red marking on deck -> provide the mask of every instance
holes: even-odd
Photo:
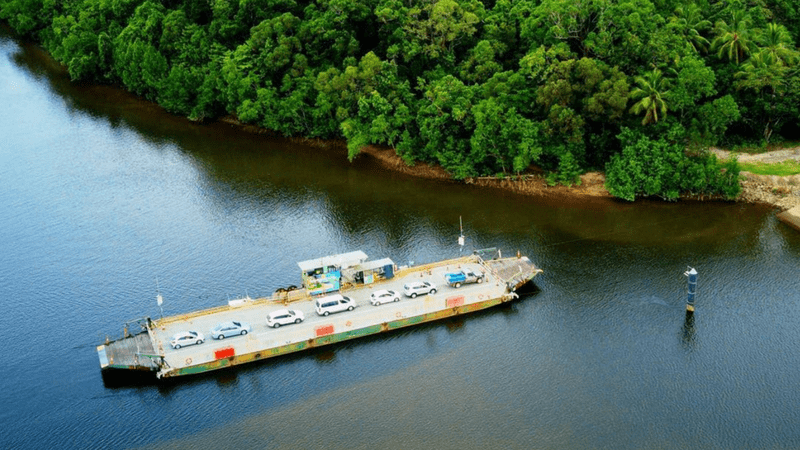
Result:
[[[316,337],[319,337],[329,335],[334,333],[334,326],[331,324],[327,325],[320,326],[315,328]]]
[[[465,298],[462,294],[461,296],[456,296],[447,298],[446,301],[446,306],[449,308],[453,307],[462,306],[464,303]]]
[[[230,347],[221,349],[215,351],[214,354],[215,359],[222,359],[235,356],[235,350],[233,347]]]

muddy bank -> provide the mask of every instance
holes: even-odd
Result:
[[[466,179],[464,183],[526,195],[544,197],[575,199],[583,198],[614,199],[604,187],[605,175],[596,171],[581,175],[581,184],[577,186],[548,185],[543,174],[531,173],[520,176],[500,179],[493,177],[478,177]],[[742,192],[736,201],[771,205],[783,211],[800,205],[800,175],[789,177],[765,176],[742,172]],[[440,180],[452,180],[451,176],[441,167],[417,161],[413,166],[408,166],[396,153],[394,149],[375,146],[366,146],[356,158],[371,158],[383,168],[416,177]],[[756,155],[739,155],[739,161],[761,161],[769,163],[782,161],[788,159],[800,159],[800,149],[785,149]],[[347,153],[345,141],[297,138],[289,138],[294,142]],[[274,134],[270,131],[259,127],[238,122],[234,117],[228,116],[219,120],[249,132],[263,134]],[[729,158],[730,153],[724,150],[712,149],[721,159]],[[703,201],[716,199],[709,197],[687,196],[682,199]]]
[[[505,190],[526,195],[564,197],[580,197],[613,198],[604,186],[605,180],[604,173],[590,172],[581,176],[581,185],[569,187],[563,186],[549,186],[542,174],[525,174],[521,179],[484,177],[472,178],[464,181],[469,184]],[[742,172],[742,192],[736,201],[771,205],[785,211],[800,204],[800,175],[789,177],[763,176]],[[364,149],[359,157],[367,156],[373,158],[384,167],[414,176],[435,179],[452,179],[441,167],[420,163],[408,167],[392,149],[371,146]],[[761,160],[767,162],[776,162],[795,157],[800,157],[800,151],[781,150],[760,155]],[[713,200],[707,197],[686,196],[686,200]]]

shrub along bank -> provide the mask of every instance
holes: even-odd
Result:
[[[491,175],[516,175],[535,165],[551,173],[550,181],[570,184],[585,170],[606,170],[608,191],[624,199],[655,195],[674,200],[676,193],[735,194],[736,164],[722,165],[704,149],[712,145],[771,141],[797,133],[800,99],[797,40],[800,29],[800,10],[789,0],[738,2],[658,0],[589,0],[576,9],[572,0],[207,0],[0,0],[0,16],[20,33],[39,40],[57,60],[66,65],[73,79],[117,84],[195,121],[233,114],[238,120],[291,136],[346,139],[351,159],[367,145],[390,146],[407,163],[437,163],[457,179]]]

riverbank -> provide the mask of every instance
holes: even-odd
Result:
[[[743,170],[740,174],[742,192],[737,200],[752,203],[770,204],[784,212],[800,205],[800,175],[785,176],[765,175],[754,174]],[[754,154],[736,154],[738,162],[773,164],[793,159],[800,160],[800,148],[789,148]],[[721,159],[729,159],[733,153],[722,149],[712,148],[711,151]]]
[[[516,179],[508,178],[482,177],[466,179],[465,183],[491,188],[500,189],[526,195],[562,197],[586,197],[613,198],[605,188],[605,175],[598,172],[589,172],[582,175],[580,185],[567,187],[562,185],[549,186],[543,174],[528,174]],[[736,201],[770,205],[784,211],[800,205],[800,175],[785,177],[758,175],[747,172],[741,172],[741,180],[742,192]],[[374,159],[384,167],[418,177],[447,180],[453,178],[441,168],[418,162],[413,166],[407,166],[393,149],[370,146],[362,150],[362,154]],[[791,159],[800,159],[800,149],[786,149],[754,155],[739,155],[740,161],[773,163]],[[719,158],[726,159],[730,157],[730,153],[724,150],[712,149]],[[696,195],[684,199],[699,200]]]
[[[587,172],[581,176],[581,185],[566,186],[560,185],[552,186],[548,184],[543,173],[531,173],[516,177],[501,178],[493,177],[482,177],[468,178],[464,182],[468,184],[525,195],[556,198],[614,198],[605,187],[605,174],[598,172]],[[800,175],[783,177],[767,175],[759,175],[744,171],[740,175],[741,193],[736,201],[773,206],[781,211],[786,211],[800,205]],[[369,158],[382,167],[397,172],[420,178],[453,181],[452,176],[439,166],[432,165],[422,162],[417,162],[412,166],[407,165],[392,148],[367,145],[356,158]],[[791,159],[800,160],[800,148],[778,150],[756,154],[736,154],[740,162],[754,162],[775,163]],[[302,139],[292,139],[293,141],[346,151],[346,144],[342,141],[329,141]],[[228,116],[220,120],[250,132],[263,134],[270,132],[259,127],[238,122],[234,117]],[[711,150],[721,159],[727,159],[731,157],[732,152],[713,148]],[[713,197],[684,196],[684,200],[713,200]]]

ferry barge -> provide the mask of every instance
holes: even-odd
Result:
[[[499,251],[488,249],[494,253],[486,259],[487,251],[478,251],[468,256],[413,267],[397,266],[389,259],[367,261],[367,256],[360,251],[325,257],[298,263],[302,273],[302,286],[280,289],[269,297],[255,299],[247,298],[232,300],[226,305],[194,312],[156,319],[146,317],[125,323],[123,337],[115,340],[108,339],[96,348],[103,372],[141,371],[154,373],[159,378],[197,374],[260,360],[485,309],[517,298],[516,290],[528,283],[541,271],[525,255],[503,258]],[[332,294],[352,301],[353,309],[330,315],[318,315],[317,299],[333,298]],[[210,330],[218,324],[232,321],[249,324],[250,329],[236,336],[214,339]],[[277,327],[268,327],[265,320],[269,313],[282,309],[298,311],[298,323]],[[463,270],[485,274],[477,283],[452,285],[446,283],[446,274]],[[193,331],[201,341],[198,345],[176,347],[170,344],[174,335]],[[404,287],[419,281],[431,283],[435,289],[426,295],[404,292]],[[394,301],[376,306],[370,302],[370,293],[391,290]]]

